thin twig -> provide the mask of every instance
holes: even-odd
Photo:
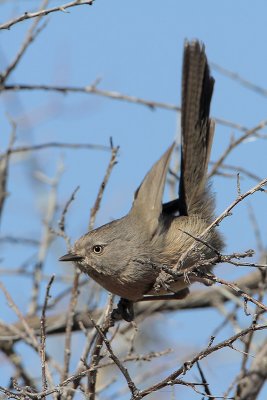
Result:
[[[61,382],[62,382],[67,378],[69,370],[69,366],[71,353],[71,335],[73,323],[73,318],[75,310],[77,303],[78,295],[78,291],[80,272],[79,270],[75,270],[73,282],[72,291],[71,297],[68,309],[68,316],[66,326],[65,348],[64,349],[64,368],[61,375]]]
[[[43,391],[47,390],[48,386],[47,386],[46,365],[46,311],[48,303],[48,300],[50,296],[50,290],[55,276],[53,275],[50,279],[50,280],[47,286],[46,291],[45,298],[42,310],[42,314],[40,322],[41,341],[40,346],[41,365],[42,373],[42,389]]]
[[[76,194],[79,189],[79,186],[77,186],[72,193],[69,199],[66,203],[63,209],[60,220],[58,224],[60,229],[65,232],[65,217],[69,207],[72,201],[74,201],[75,197]]]
[[[242,392],[242,381],[244,378],[249,376],[246,365],[248,360],[248,357],[252,344],[254,333],[252,330],[247,336],[244,341],[244,355],[242,360],[241,369],[241,373],[239,377],[238,385],[237,386],[236,393],[240,392],[240,389]],[[261,270],[262,280],[259,284],[259,294],[258,301],[262,303],[264,298],[266,287],[266,279],[267,275],[265,270]],[[251,326],[257,325],[260,318],[262,312],[261,308],[257,307],[256,311],[252,318]]]
[[[243,194],[237,197],[235,201],[218,217],[205,229],[201,235],[201,237],[205,235],[207,233],[214,227],[220,224],[221,221],[225,218],[231,215],[230,214],[230,213],[233,208],[247,197],[254,194],[255,192],[264,190],[261,188],[266,185],[267,181],[267,177],[260,182],[249,190]]]
[[[227,207],[225,211],[210,224],[199,236],[198,234],[198,239],[201,239],[207,234],[215,227],[218,226],[223,219],[230,216],[231,215],[231,211],[233,208],[247,197],[255,193],[255,192],[263,190],[262,188],[267,182],[267,177],[260,182],[245,193],[240,196],[237,197],[235,201],[231,203],[231,205]],[[178,263],[177,267],[181,267],[184,261],[195,245],[195,243],[194,242],[182,256]]]
[[[216,70],[220,73],[239,83],[243,86],[248,88],[261,95],[265,97],[267,96],[267,90],[262,87],[255,84],[242,77],[237,73],[229,70],[217,64],[217,63],[212,62],[209,64],[213,67],[212,68]]]
[[[39,355],[40,353],[40,347],[34,331],[30,326],[28,322],[19,309],[6,289],[2,282],[0,282],[0,288],[3,292],[7,300],[9,305],[14,311],[20,321],[22,326],[26,333],[26,337],[23,332],[21,332],[14,326],[10,325],[8,328],[12,330],[21,336],[23,336],[26,343],[30,344]],[[53,385],[53,381],[52,376],[48,368],[47,371],[47,377],[49,380],[51,386]],[[49,359],[52,363],[52,359],[46,355],[46,359]],[[53,362],[56,367],[57,363]]]
[[[95,84],[83,87],[61,86],[43,85],[33,84],[35,85],[23,84],[14,84],[10,85],[4,85],[0,86],[0,91],[17,91],[40,90],[58,92],[65,94],[68,93],[76,93],[93,94],[109,98],[116,100],[120,100],[128,102],[145,106],[153,110],[159,108],[172,111],[181,112],[181,107],[173,104],[143,99],[139,97],[124,94],[114,91],[110,91],[104,90],[97,88]],[[214,121],[219,124],[225,126],[238,130],[238,131],[247,132],[248,128],[244,126],[234,122],[221,118],[217,117],[213,117]]]
[[[110,357],[113,361],[118,367],[123,375],[126,381],[134,399],[138,400],[139,398],[138,393],[139,395],[139,391],[135,385],[129,374],[127,369],[124,367],[119,359],[114,353],[112,349],[111,345],[109,341],[106,337],[106,335],[102,330],[94,321],[90,316],[90,318],[94,326],[102,338],[109,353]]]
[[[86,339],[83,350],[82,350],[80,359],[76,369],[76,373],[78,373],[84,370],[84,366],[87,370],[89,367],[87,363],[87,358],[94,344],[96,339],[97,333],[94,329],[93,330],[91,325],[89,329],[86,329],[82,321],[79,321],[79,323],[81,330],[85,333],[86,337]],[[97,325],[103,324],[104,321],[106,317],[106,310],[104,309],[100,316],[99,316],[97,321]],[[92,368],[99,368],[101,364],[97,364]],[[79,381],[76,381],[76,387],[79,383]],[[87,319],[90,320],[90,318]]]
[[[4,204],[7,196],[7,184],[8,174],[9,162],[10,156],[12,149],[16,136],[16,125],[14,121],[10,119],[11,127],[11,132],[8,147],[5,153],[1,156],[0,161],[0,219],[1,219],[3,211]]]
[[[240,174],[238,171],[237,176],[237,196],[240,197],[241,195],[241,189],[240,178]]]
[[[96,200],[93,207],[91,208],[90,217],[88,228],[89,231],[93,229],[95,221],[96,216],[100,206],[104,191],[111,174],[113,168],[116,164],[117,163],[116,158],[119,150],[119,146],[115,147],[111,146],[111,156],[105,175],[98,192]]]
[[[34,346],[35,349],[39,351],[39,345],[37,339],[33,330],[29,325],[27,321],[19,309],[16,305],[12,298],[4,286],[2,282],[0,282],[0,288],[3,292],[7,300],[10,307],[12,308],[19,319],[24,329],[31,341]]]
[[[173,312],[180,310],[192,310],[216,307],[216,303],[225,303],[231,300],[237,299],[242,296],[237,292],[234,292],[234,298],[231,294],[232,290],[222,287],[210,287],[206,290],[196,290],[183,300],[175,301],[161,301],[146,303],[142,302],[135,304],[135,313],[137,320],[139,316],[152,316],[158,313]],[[259,271],[255,271],[237,280],[235,284],[240,288],[249,292],[257,290],[262,279]],[[66,322],[67,316],[59,313],[52,316],[47,316],[47,334],[64,333],[66,330]],[[0,340],[5,341],[16,340],[20,340],[22,336],[21,329],[24,329],[20,323],[14,325],[10,325],[10,329],[6,326],[0,324]],[[86,329],[92,329],[91,321],[89,320],[87,311],[80,311],[75,313],[74,318],[73,332],[81,329],[79,322],[81,322]],[[39,332],[39,319],[36,317],[25,317],[28,324],[38,336]],[[96,309],[93,313],[93,319],[98,320],[102,312]],[[14,327],[15,331],[10,331]],[[125,330],[121,330],[122,335]]]
[[[110,151],[110,147],[104,145],[90,144],[85,143],[85,144],[66,143],[52,142],[46,142],[48,143],[44,143],[30,146],[25,146],[15,147],[10,150],[10,154],[28,152],[36,151],[45,149],[50,148],[61,148],[80,149],[86,149],[97,150]],[[0,160],[4,157],[2,156],[1,155]]]
[[[38,390],[33,378],[29,375],[29,371],[23,363],[21,355],[16,351],[14,347],[16,346],[10,342],[11,343],[2,342],[1,345],[1,351],[5,354],[8,359],[8,361],[12,364],[16,371],[16,379],[20,378],[21,379],[22,379],[25,385],[32,388],[32,390],[36,391]]]
[[[96,369],[99,369],[104,367],[108,367],[115,364],[114,363],[113,361],[108,363],[97,365],[99,366],[92,367],[82,371],[69,377],[63,382],[61,384],[57,385],[52,388],[45,391],[33,393],[33,392],[27,390],[27,388],[23,389],[20,389],[21,395],[20,400],[24,399],[26,397],[25,396],[30,398],[33,399],[39,399],[43,397],[48,396],[54,393],[57,393],[62,394],[62,389],[69,385],[70,383],[75,382],[80,379],[88,375]],[[137,356],[136,361],[139,361],[143,359],[138,357]],[[75,392],[72,388],[72,393],[76,394],[75,393]],[[0,387],[0,392],[2,388],[3,387]],[[160,371],[162,371],[162,368],[160,368]],[[71,393],[71,389],[67,389],[70,391]]]
[[[51,188],[47,202],[47,206],[43,229],[42,237],[34,270],[34,275],[31,301],[29,307],[29,314],[34,315],[38,308],[38,301],[42,272],[48,250],[53,238],[51,233],[50,226],[52,223],[55,215],[57,204],[57,189],[59,182],[61,176],[63,172],[63,164],[60,162],[57,168],[56,177],[51,180],[47,180],[45,176],[44,177],[46,181],[50,183]]]
[[[252,361],[244,377],[239,381],[237,386],[235,395],[235,399],[246,400],[250,400],[258,399],[259,392],[260,392],[264,384],[266,383],[267,375],[266,359],[267,355],[267,343],[266,338],[258,347],[257,353],[255,357]]]
[[[239,166],[233,166],[228,164],[222,163],[219,168],[222,169],[227,169],[237,172],[241,173],[246,176],[257,182],[261,181],[262,179],[262,178],[243,167]],[[214,173],[217,175],[222,175],[218,170]],[[211,166],[212,165],[215,165],[215,162],[210,161]],[[232,176],[236,176],[235,173],[234,175],[230,175]]]
[[[89,400],[95,400],[96,391],[97,371],[95,368],[99,363],[101,359],[101,352],[103,344],[103,337],[98,333],[95,340],[94,346],[92,352],[89,368],[93,368],[95,369],[88,377],[88,391],[87,395]],[[109,302],[107,308],[105,312],[105,317],[104,321],[102,325],[102,331],[105,335],[114,324],[114,322],[111,316],[111,312],[113,304],[113,296],[109,296]]]
[[[29,29],[23,42],[22,43],[21,47],[18,52],[14,59],[9,65],[6,69],[5,71],[0,74],[0,84],[3,84],[7,79],[12,72],[16,67],[29,46],[35,39],[40,32],[45,28],[46,24],[44,24],[38,29],[36,29],[37,26],[41,18],[40,14],[33,23]],[[40,11],[45,7],[47,6],[48,2],[48,0],[44,0],[41,6],[39,11]]]
[[[36,12],[26,12],[22,15],[4,23],[0,25],[0,30],[3,29],[10,29],[10,27],[20,22],[31,18],[42,17],[54,12],[62,11],[63,12],[67,9],[73,7],[83,5],[92,5],[94,1],[95,0],[75,0],[75,1],[51,8],[50,9],[40,10]]]
[[[251,222],[254,231],[254,235],[256,240],[257,246],[257,248],[260,254],[264,254],[264,244],[263,239],[262,239],[260,230],[255,214],[252,206],[250,205],[252,204],[248,204],[248,210],[249,218]]]
[[[7,236],[4,236],[0,237],[0,243],[4,243],[19,244],[37,246],[41,243],[38,240],[30,238],[5,235]]]
[[[212,274],[204,274],[204,276],[212,281],[223,285],[228,287],[234,291],[234,292],[238,292],[239,295],[248,301],[252,302],[253,303],[261,309],[265,311],[267,311],[267,306],[265,305],[261,302],[257,300],[250,296],[240,288],[238,286],[231,282],[229,282]]]
[[[203,371],[201,367],[199,362],[197,360],[196,365],[198,370],[201,378],[201,380],[203,384],[206,395],[208,395],[210,400],[214,400],[214,397],[213,397],[209,388],[209,385],[206,379]]]
[[[7,399],[14,399],[21,400],[21,395],[19,394],[17,394],[1,386],[0,387],[0,391],[5,394]]]
[[[210,346],[198,353],[194,358],[189,361],[185,362],[183,365],[160,382],[146,389],[142,390],[139,394],[142,398],[146,396],[167,386],[172,385],[174,380],[181,374],[186,374],[194,365],[198,361],[199,361],[213,353],[221,349],[226,347],[230,347],[237,340],[242,338],[248,334],[252,330],[258,331],[266,329],[267,325],[255,325],[257,326],[247,328],[214,346]]]
[[[209,174],[210,177],[214,175],[222,164],[226,158],[230,153],[230,152],[247,139],[251,136],[255,134],[267,125],[267,120],[261,121],[258,125],[251,129],[246,131],[242,136],[235,140],[231,140],[230,143],[219,159],[216,161],[212,168],[212,169]]]

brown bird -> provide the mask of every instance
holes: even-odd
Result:
[[[179,198],[162,206],[162,197],[169,163],[174,143],[154,165],[145,177],[135,194],[132,208],[127,215],[89,232],[76,241],[70,253],[60,258],[60,261],[71,261],[108,291],[130,301],[163,298],[157,296],[172,293],[177,298],[181,298],[188,294],[189,282],[182,277],[175,279],[169,284],[158,289],[157,278],[162,275],[162,267],[183,269],[216,256],[213,248],[219,251],[223,248],[223,241],[216,229],[211,230],[202,238],[205,243],[195,240],[213,220],[214,210],[214,199],[207,181],[207,172],[214,132],[214,121],[209,118],[210,105],[213,91],[214,81],[210,74],[204,46],[197,41],[185,42],[183,65],[181,127],[182,138],[181,153],[181,167],[179,189]],[[179,261],[182,256],[193,244],[195,248],[190,250],[180,266]],[[125,314],[124,318],[130,320],[131,316]]]

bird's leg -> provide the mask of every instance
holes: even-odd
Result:
[[[113,310],[112,313],[111,317],[114,319],[118,319],[122,318],[123,319],[127,322],[132,322],[134,318],[134,315],[133,302],[127,299],[121,298],[120,299],[116,309]]]
[[[120,299],[116,309],[115,308],[112,312],[111,319],[112,317],[115,321],[121,318],[125,320],[127,322],[132,322],[134,318],[134,315],[133,302],[127,299],[121,298]],[[144,301],[167,300],[180,300],[185,298],[189,293],[190,292],[188,288],[185,288],[175,293],[164,295],[147,295],[136,301],[137,302]]]

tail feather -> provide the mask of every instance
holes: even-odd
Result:
[[[214,133],[214,122],[209,118],[210,106],[213,91],[214,81],[210,73],[204,46],[195,40],[194,42],[186,42],[184,51],[182,93],[182,113],[181,117],[182,139],[181,162],[181,173],[179,191],[179,207],[181,215],[188,215],[196,213],[200,214],[203,209],[203,217],[211,217],[211,213],[209,209],[212,207],[212,199],[208,199],[206,179],[208,165]]]

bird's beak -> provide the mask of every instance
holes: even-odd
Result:
[[[84,258],[81,256],[70,253],[67,254],[59,258],[59,261],[80,261]]]

